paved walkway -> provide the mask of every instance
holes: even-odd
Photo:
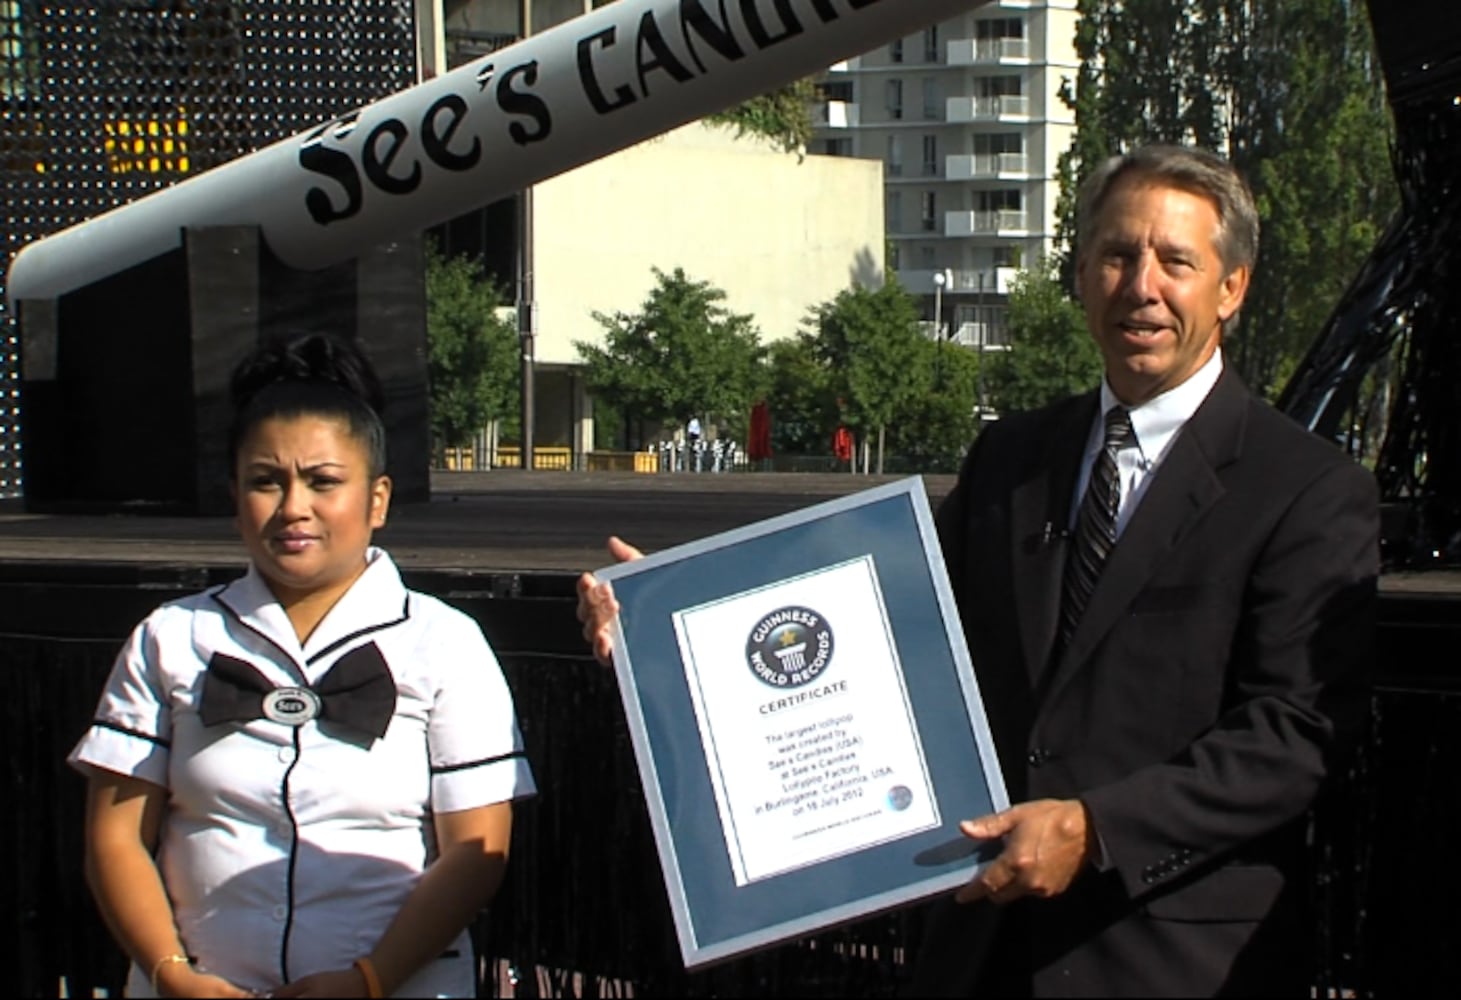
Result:
[[[575,573],[608,563],[603,541],[613,532],[651,552],[903,478],[804,473],[658,474],[492,471],[433,473],[430,502],[395,505],[387,528],[376,536],[404,568],[482,572]],[[136,563],[196,566],[241,566],[244,556],[230,517],[194,518],[141,515],[63,515],[26,513],[17,501],[0,510],[0,561]],[[953,476],[924,476],[925,487],[934,506],[953,486]]]

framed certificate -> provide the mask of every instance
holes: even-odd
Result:
[[[621,608],[616,624],[615,665],[685,966],[692,969],[938,894],[962,884],[996,852],[961,835],[959,821],[1003,809],[1008,803],[921,480],[910,478],[597,571],[599,579],[611,581]]]

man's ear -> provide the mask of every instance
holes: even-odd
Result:
[[[1240,265],[1223,278],[1219,291],[1218,316],[1221,321],[1226,322],[1236,314],[1244,301],[1250,278],[1250,268],[1245,265]]]

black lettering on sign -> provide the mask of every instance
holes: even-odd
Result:
[[[743,59],[745,53],[729,29],[725,4],[725,0],[719,0],[719,21],[714,20],[705,10],[700,0],[680,0],[680,22],[682,35],[691,57],[702,74],[708,72],[691,39],[691,30],[729,62]]]
[[[840,16],[832,5],[831,0],[812,0],[812,7],[821,19],[823,23],[829,23],[835,20]]]
[[[373,129],[365,142],[362,153],[364,171],[370,182],[386,193],[398,195],[408,194],[418,188],[421,178],[421,165],[413,160],[406,176],[396,176],[391,173],[391,166],[409,136],[409,131],[405,124],[394,118],[388,118]],[[380,144],[383,139],[387,140],[382,153]]]
[[[596,44],[603,49],[615,45],[616,29],[612,26],[581,40],[577,43],[577,60],[581,83],[591,104],[599,114],[607,114],[633,103],[637,100],[629,86],[620,84],[614,91],[615,102],[611,103],[605,95],[596,77],[593,64],[593,50]]]
[[[747,29],[758,48],[765,49],[802,33],[804,29],[792,10],[791,0],[774,0],[774,9],[781,24],[782,34],[774,36],[767,30],[756,0],[741,0],[741,6]]]
[[[455,153],[449,148],[452,140],[460,126],[467,116],[469,110],[466,100],[455,94],[447,94],[432,104],[423,117],[421,129],[423,149],[431,160],[444,168],[456,171],[464,171],[470,169],[478,163],[481,157],[481,140],[474,136],[470,147],[465,153]],[[444,112],[448,114],[444,128],[440,125]]]
[[[324,124],[306,136],[299,153],[299,163],[304,169],[332,180],[344,191],[345,205],[337,210],[328,191],[320,187],[311,187],[305,197],[306,208],[313,220],[322,226],[357,215],[362,205],[364,192],[352,158],[344,152],[326,147],[323,141],[325,133],[333,127],[343,127],[348,131],[358,119],[358,113],[353,113],[336,122]]]
[[[649,93],[647,78],[649,72],[656,69],[662,69],[670,74],[679,84],[693,80],[694,76],[678,59],[668,47],[651,10],[645,12],[641,19],[637,36],[636,57],[641,94],[647,97]],[[646,59],[646,48],[652,50],[651,58]]]
[[[514,89],[514,83],[520,78],[529,86],[535,85],[538,75],[538,62],[533,61],[513,67],[506,72],[499,83],[496,94],[498,104],[504,112],[524,116],[530,119],[537,128],[530,130],[518,121],[509,125],[509,134],[516,143],[524,145],[544,140],[550,135],[552,128],[551,114],[547,105],[541,98],[534,94]]]

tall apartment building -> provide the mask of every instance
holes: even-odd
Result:
[[[924,299],[925,315],[948,337],[972,347],[997,347],[1007,343],[1004,321],[1010,278],[1054,248],[1058,194],[1057,165],[1074,132],[1074,117],[1058,96],[1063,82],[1074,79],[1078,64],[1073,41],[1078,17],[1075,0],[993,0],[955,18],[832,67],[821,82],[814,152],[877,159],[884,163],[888,265],[908,291]]]

